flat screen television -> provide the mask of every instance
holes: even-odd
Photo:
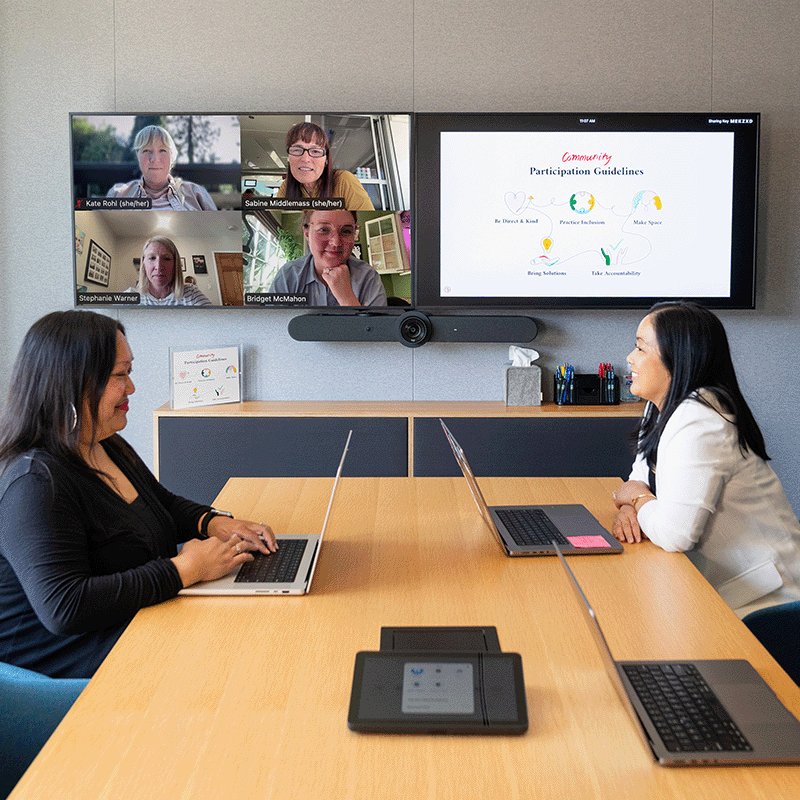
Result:
[[[422,114],[413,118],[415,305],[425,308],[550,307],[647,307],[659,299],[694,299],[715,307],[752,308],[754,304],[760,114],[566,113],[493,114]]]
[[[79,306],[206,307],[233,306],[261,308],[344,308],[347,303],[380,306],[411,303],[410,228],[410,115],[390,113],[284,113],[192,114],[171,112],[139,114],[71,114],[73,196],[75,304]],[[329,270],[322,278],[314,267],[318,260]],[[337,266],[347,263],[346,281]]]

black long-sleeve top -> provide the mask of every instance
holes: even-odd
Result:
[[[172,494],[163,487],[125,441],[115,435],[101,444],[138,491],[138,498],[130,505],[97,475],[62,464],[43,450],[33,450],[11,462],[0,477],[0,660],[56,677],[91,677],[138,609],[173,598],[183,586],[176,568],[169,559],[177,553],[177,545],[197,535],[199,518],[208,508]]]

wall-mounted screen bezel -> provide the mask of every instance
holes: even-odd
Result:
[[[718,308],[754,308],[755,300],[756,236],[760,115],[756,113],[606,113],[447,114],[421,113],[414,116],[414,213],[415,305],[425,308],[644,308],[664,299],[693,299]],[[694,280],[712,265],[708,290]]]

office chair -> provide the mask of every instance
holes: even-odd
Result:
[[[3,763],[0,767],[0,800],[6,798],[89,681],[85,679],[53,679],[35,672],[0,662],[0,751]]]
[[[800,686],[800,600],[757,610],[742,619],[745,624],[795,682]]]

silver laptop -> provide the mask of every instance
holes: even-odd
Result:
[[[227,575],[217,580],[202,582],[181,590],[181,595],[298,595],[309,593],[321,549],[323,539],[352,434],[350,429],[339,463],[320,534],[289,534],[275,535],[279,546],[277,552],[269,554],[254,553],[254,560],[243,564]]]
[[[658,763],[667,766],[799,763],[800,759],[800,722],[785,707],[747,660],[642,661],[615,661],[592,608],[573,573],[557,547],[557,553],[591,630],[607,672],[619,696],[631,715],[647,748]]]
[[[571,504],[528,506],[488,506],[462,449],[444,422],[439,420],[486,525],[507,556],[528,556],[555,555],[554,541],[559,543],[563,552],[568,555],[587,554],[609,554],[623,552],[623,547],[596,519],[583,505]]]

